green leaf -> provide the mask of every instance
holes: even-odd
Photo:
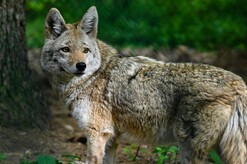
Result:
[[[129,147],[125,147],[124,149],[123,147],[123,152],[126,154],[130,154],[131,152],[131,151]]]
[[[155,154],[156,153],[162,152],[162,148],[158,147],[157,147],[151,152]]]
[[[163,162],[169,160],[169,156],[165,155],[161,155],[163,156],[160,156],[157,162],[159,164],[163,164]]]
[[[151,153],[163,153],[167,151],[168,149],[168,147],[166,146],[158,146],[156,147],[155,147],[154,151]]]
[[[209,154],[214,163],[215,164],[224,164],[220,157],[215,150],[211,150]]]
[[[0,152],[0,162],[6,160],[7,158],[7,157],[6,153]]]
[[[176,153],[180,150],[179,149],[177,146],[171,146],[168,150],[169,152]]]
[[[40,164],[57,164],[58,160],[57,161],[54,157],[47,155],[41,155],[37,157],[37,163]]]

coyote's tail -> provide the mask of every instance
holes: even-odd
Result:
[[[222,141],[221,139],[220,146],[221,156],[226,163],[232,164],[236,163],[237,164],[247,164],[247,96],[245,91],[243,95],[239,96],[234,103],[232,107],[233,108],[233,112],[230,118],[226,128],[223,134]]]

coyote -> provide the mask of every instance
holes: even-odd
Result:
[[[55,89],[59,92],[87,138],[87,156],[86,163],[116,163],[116,148],[120,141],[150,144],[160,144],[176,142],[180,148],[181,154],[181,163],[207,163],[209,151],[214,148],[225,162],[231,164],[235,163],[242,164],[247,163],[247,91],[246,86],[242,78],[228,71],[210,65],[187,63],[166,63],[145,57],[124,57],[118,54],[114,48],[97,39],[98,16],[96,8],[92,6],[85,14],[79,22],[72,24],[66,24],[59,11],[53,7],[48,13],[45,24],[45,42],[41,56],[41,65],[44,71],[51,81]]]

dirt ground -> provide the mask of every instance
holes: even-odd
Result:
[[[6,160],[0,162],[2,164],[18,164],[23,160],[34,161],[38,155],[51,155],[62,161],[66,162],[62,155],[75,155],[81,157],[81,161],[85,161],[86,149],[86,140],[75,122],[71,116],[67,109],[63,108],[63,105],[58,101],[58,97],[52,93],[50,87],[44,94],[51,95],[50,107],[53,118],[49,129],[45,131],[41,131],[36,129],[24,131],[20,131],[15,129],[9,129],[0,127],[0,153],[5,153],[7,156]],[[240,74],[243,72],[246,78],[247,66],[246,53],[242,54],[236,54],[232,51],[225,52],[216,56],[212,56],[211,54],[199,53],[186,47],[178,47],[175,51],[165,50],[155,51],[151,49],[144,49],[135,51],[128,49],[123,50],[120,54],[125,55],[140,54],[138,55],[150,56],[163,61],[182,62],[189,62],[187,61],[206,63],[222,67]],[[118,163],[138,163],[142,164],[149,163],[156,163],[157,157],[151,151],[155,148],[146,145],[120,144],[118,151]],[[38,66],[40,60],[31,59],[30,67],[35,70],[36,75],[41,76],[42,72]],[[38,83],[45,84],[39,78]],[[40,50],[37,50],[33,53],[39,53]],[[136,157],[136,161],[132,161],[134,157]],[[37,54],[35,58],[39,58]]]
[[[52,121],[50,124],[50,128],[45,131],[35,129],[24,131],[14,129],[4,128],[0,127],[0,153],[5,153],[7,156],[6,160],[0,162],[0,164],[18,164],[25,160],[30,161],[35,161],[38,155],[50,155],[58,159],[64,163],[69,163],[65,161],[69,160],[61,156],[66,155],[73,155],[81,157],[80,161],[84,162],[86,154],[86,139],[83,135],[78,127],[76,122],[71,116],[68,110],[64,108],[62,103],[56,100],[59,98],[51,91],[47,91],[46,94],[51,96],[50,108],[52,113]],[[146,145],[120,144],[118,151],[118,163],[141,163],[139,164],[148,163],[155,163],[155,156],[152,152],[153,148]],[[137,157],[135,161],[133,161],[133,157]]]

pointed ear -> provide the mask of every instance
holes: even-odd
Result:
[[[78,28],[80,28],[85,31],[85,33],[91,37],[96,38],[97,34],[98,22],[98,15],[97,10],[95,6],[93,6],[89,8],[83,17],[81,21],[78,25]]]
[[[51,38],[55,39],[61,35],[66,29],[65,22],[62,16],[59,11],[55,8],[53,8],[48,12],[45,23],[45,28],[46,38]]]

